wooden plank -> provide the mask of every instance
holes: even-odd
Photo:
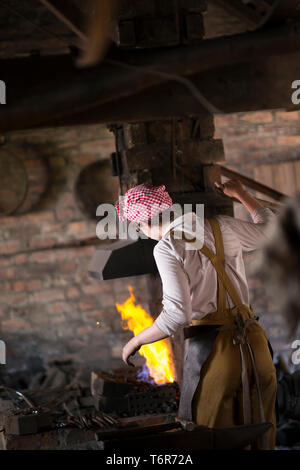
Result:
[[[254,172],[254,176],[255,180],[279,191],[289,196],[294,196],[296,192],[300,190],[300,162],[296,161],[289,161],[285,162],[266,164],[255,166]]]
[[[225,156],[223,142],[221,139],[208,139],[206,140],[193,140],[180,143],[180,141],[177,145],[177,161],[179,165],[187,166],[191,166],[195,167],[200,166],[204,163],[220,162],[225,161]]]
[[[201,167],[205,163],[225,161],[225,157],[223,143],[222,139],[210,140],[194,140],[181,142],[177,142],[176,149],[176,160],[177,164],[187,167]],[[171,162],[172,152],[172,147],[171,143],[156,143],[144,145],[137,145],[126,152],[128,164],[130,171],[135,171],[147,168],[159,168],[164,166],[165,162]]]
[[[250,188],[276,200],[279,201],[286,197],[286,194],[284,194],[253,179],[243,175],[237,172],[223,166],[221,166],[221,174],[226,177],[240,179],[241,183]]]

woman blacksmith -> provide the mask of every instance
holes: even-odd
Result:
[[[178,417],[208,427],[228,427],[265,421],[273,424],[262,440],[257,441],[255,449],[275,449],[276,419],[275,407],[277,386],[275,368],[272,360],[271,349],[265,332],[258,322],[249,305],[249,294],[242,252],[256,250],[267,236],[269,222],[275,217],[271,210],[263,206],[236,180],[230,180],[224,184],[214,183],[226,195],[238,199],[250,213],[253,223],[222,215],[202,221],[204,240],[197,248],[190,249],[187,233],[194,233],[198,215],[194,213],[185,214],[166,221],[163,215],[172,210],[172,200],[163,185],[156,187],[142,184],[127,191],[122,201],[116,207],[120,219],[132,221],[146,236],[158,241],[154,249],[154,255],[163,286],[163,310],[152,325],[133,337],[123,348],[123,361],[131,366],[130,358],[142,345],[154,342],[175,334],[180,328],[184,328],[185,350],[183,365],[183,378]]]

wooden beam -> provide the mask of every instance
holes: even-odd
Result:
[[[45,6],[62,22],[72,31],[84,42],[88,39],[83,31],[83,16],[81,12],[72,1],[68,0],[38,0]]]
[[[207,112],[187,89],[179,83],[170,82],[145,89],[132,96],[126,96],[126,84],[116,75],[111,76],[111,82],[106,68],[102,75],[103,82],[95,82],[90,75],[86,83],[83,76],[79,89],[71,89],[75,84],[75,76],[72,84],[66,82],[63,87],[57,84],[56,88],[51,84],[41,92],[37,83],[34,91],[38,97],[29,96],[27,100],[20,96],[20,85],[6,81],[8,96],[7,105],[0,107],[0,132],[41,127],[65,126],[98,123],[131,122],[189,116],[207,116]],[[291,56],[270,58],[267,62],[262,61],[221,68],[192,77],[193,81],[210,100],[226,113],[253,111],[269,109],[284,109],[295,110],[300,109],[300,105],[294,105],[291,100],[291,84],[295,77],[300,76],[300,52]],[[97,104],[97,92],[105,98],[105,93],[112,93],[121,83],[124,96],[102,104]],[[85,109],[76,108],[77,103],[87,105]],[[132,76],[131,87],[135,82],[136,76]],[[20,76],[17,72],[15,76],[19,81]]]
[[[192,94],[183,84],[172,81],[166,84],[167,78],[144,70],[150,66],[173,75],[185,73],[208,99],[218,108],[225,112],[247,111],[274,108],[298,109],[291,101],[291,84],[295,77],[300,76],[300,25],[296,24],[261,33],[250,33],[220,40],[207,40],[196,46],[170,48],[166,51],[112,51],[110,57],[115,60],[138,65],[138,68],[120,68],[106,60],[102,65],[85,70],[77,70],[72,56],[46,57],[0,61],[1,77],[6,83],[7,93],[7,104],[0,108],[0,132],[50,125],[64,125],[68,122],[117,122],[173,116],[181,116],[201,113],[203,109]]]
[[[239,179],[240,182],[246,186],[267,196],[277,201],[279,201],[287,197],[288,196],[276,190],[254,180],[226,167],[220,166],[221,175],[230,178],[234,178]]]
[[[256,197],[256,200],[260,202],[264,207],[267,207],[273,210],[274,211],[278,211],[283,205],[282,203],[278,202],[269,201]],[[242,204],[239,200],[236,199],[235,202]]]
[[[258,27],[261,21],[262,17],[259,13],[246,5],[239,0],[214,0],[216,4],[217,4],[230,14],[240,19],[246,23],[249,28],[254,29]]]

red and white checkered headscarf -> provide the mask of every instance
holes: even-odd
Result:
[[[165,185],[157,186],[153,186],[146,184],[141,184],[128,190],[125,195],[120,197],[120,202],[115,205],[119,217],[121,221],[127,220],[139,222],[145,221],[150,219],[172,206],[172,200],[167,191],[165,191]]]

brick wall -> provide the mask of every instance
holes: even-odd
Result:
[[[123,331],[119,315],[115,307],[115,302],[124,302],[129,295],[127,284],[132,284],[138,302],[145,302],[147,276],[101,282],[87,276],[87,268],[95,246],[75,247],[76,243],[95,236],[96,221],[90,220],[78,209],[73,194],[74,184],[81,169],[91,162],[107,158],[115,148],[113,136],[102,126],[96,125],[76,128],[52,129],[7,134],[4,148],[28,160],[36,155],[43,156],[48,168],[48,187],[38,205],[27,214],[2,217],[0,229],[0,337],[7,343],[7,367],[0,366],[0,373],[21,370],[26,378],[27,369],[38,369],[44,360],[63,355],[73,356],[75,360],[105,369],[122,366],[121,355],[122,346],[130,336],[129,332]]]
[[[242,113],[217,116],[215,120],[217,137],[222,138],[224,143],[227,166],[287,194],[291,194],[300,189],[300,126],[300,114],[297,110],[292,112],[276,111],[263,111],[265,112]],[[260,318],[260,322],[267,332],[273,348],[277,351],[291,351],[289,341],[286,341],[286,330],[284,320],[276,305],[276,299],[270,296],[265,289],[263,280],[253,274],[253,268],[257,254],[250,254],[245,257],[251,297],[251,304],[255,312]],[[245,213],[238,207],[235,214],[245,219]],[[256,194],[267,200],[266,196]]]

